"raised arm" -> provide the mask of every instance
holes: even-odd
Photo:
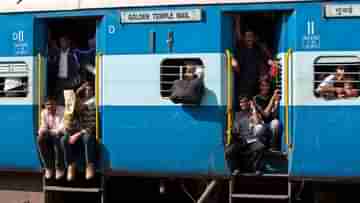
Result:
[[[254,122],[255,126],[256,124],[260,124],[262,120],[257,111],[256,106],[255,108],[255,103],[252,101],[250,101],[250,107],[251,113],[251,117]]]

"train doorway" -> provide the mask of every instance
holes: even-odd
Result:
[[[51,17],[36,19],[34,27],[34,48],[36,55],[35,71],[36,70],[35,99],[38,104],[38,111],[34,113],[38,121],[35,125],[38,130],[36,138],[39,154],[44,173],[44,191],[48,194],[68,192],[95,193],[101,198],[104,184],[104,178],[102,174],[100,129],[99,114],[99,77],[100,61],[99,50],[100,38],[96,33],[100,32],[102,22],[101,17]],[[52,157],[44,156],[52,147],[45,141],[46,135],[57,132],[56,141],[61,144],[56,151],[56,146],[53,147]],[[51,107],[55,105],[56,113],[51,116],[60,121],[52,129],[46,116],[51,114]],[[62,154],[56,157],[56,153]],[[98,198],[95,202],[101,202]]]
[[[262,143],[255,148],[262,148],[263,152],[260,158],[252,157],[250,163],[246,163],[248,167],[256,167],[256,170],[265,171],[269,173],[283,173],[287,174],[287,143],[285,143],[285,134],[282,130],[285,122],[282,112],[283,107],[281,104],[285,96],[282,71],[284,66],[282,58],[286,49],[289,45],[288,41],[288,35],[289,27],[287,21],[289,20],[290,12],[269,11],[267,12],[236,12],[226,13],[223,19],[225,22],[223,28],[223,40],[224,48],[229,47],[233,48],[228,57],[231,57],[230,68],[232,83],[232,88],[229,93],[233,101],[229,103],[232,115],[232,124],[227,126],[231,128],[232,135],[227,134],[227,147],[228,149],[240,139],[245,142],[245,147],[252,145],[256,146],[256,142]],[[244,138],[240,133],[244,134],[240,126],[245,115],[248,115],[249,121],[249,132],[257,139],[249,138]],[[260,123],[263,127],[259,136],[255,135],[258,129],[255,129]],[[254,164],[254,159],[264,164]],[[229,166],[234,170],[238,166]],[[244,114],[244,112],[249,112],[249,114]]]
[[[229,202],[232,202],[233,198],[244,198],[279,199],[283,200],[291,198],[291,184],[288,180],[288,150],[290,145],[287,131],[289,123],[288,114],[286,114],[289,94],[287,80],[287,68],[285,56],[287,51],[292,45],[289,40],[293,21],[291,12],[285,11],[248,11],[244,12],[233,12],[225,13],[223,17],[223,47],[227,56],[227,114],[227,124],[225,153],[227,158],[227,162],[232,174],[229,186]],[[282,186],[271,190],[273,182],[279,182]],[[246,184],[246,188],[239,185],[241,182]]]

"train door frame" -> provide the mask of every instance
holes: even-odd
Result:
[[[36,63],[34,63],[34,75],[36,75],[33,86],[35,94],[34,95],[34,101],[36,101],[37,107],[34,113],[37,123],[35,123],[35,129],[38,129],[40,122],[40,113],[45,94],[46,88],[44,88],[46,83],[46,62],[45,57],[47,44],[48,22],[51,19],[60,19],[70,17],[76,18],[85,17],[96,22],[93,24],[96,25],[94,28],[96,32],[96,49],[95,72],[95,93],[96,115],[96,130],[97,148],[99,156],[97,170],[100,174],[99,188],[90,188],[89,191],[99,192],[103,194],[105,185],[104,169],[103,148],[101,138],[101,119],[100,113],[102,112],[101,99],[101,83],[102,61],[102,54],[105,50],[105,40],[106,35],[104,34],[105,26],[104,14],[95,13],[95,14],[78,15],[82,12],[70,13],[46,13],[35,16],[34,23],[34,33],[38,33],[34,37],[34,54],[36,57]],[[47,191],[47,185],[44,183],[44,191]],[[78,188],[81,193],[86,188]],[[57,188],[48,188],[50,192]],[[64,188],[58,191],[67,191]],[[104,195],[100,195],[103,200]],[[70,189],[74,191],[74,188]]]
[[[291,35],[296,32],[296,22],[294,8],[290,6],[286,8],[276,8],[271,5],[264,6],[260,4],[256,6],[242,6],[231,8],[223,12],[223,16],[222,20],[234,21],[232,15],[237,14],[266,13],[277,12],[281,16],[279,21],[280,25],[279,28],[274,27],[278,34],[279,41],[277,45],[277,49],[274,49],[273,57],[279,60],[281,66],[279,73],[281,84],[282,99],[279,105],[279,118],[286,128],[281,133],[281,150],[279,154],[275,156],[275,160],[270,159],[268,161],[265,154],[264,161],[272,163],[276,166],[275,171],[269,170],[261,170],[254,173],[247,174],[236,170],[232,174],[229,181],[229,202],[233,202],[233,198],[270,199],[279,199],[291,201],[294,186],[289,177],[290,173],[292,143],[291,133],[292,123],[291,110],[289,106],[292,102],[292,90],[291,73],[292,65],[291,48],[295,46],[295,40],[291,40]],[[227,114],[226,145],[230,145],[232,124],[234,117],[236,101],[234,87],[236,84],[233,79],[232,63],[231,59],[233,55],[232,51],[236,48],[234,41],[234,26],[230,26],[231,23],[226,23],[222,22],[222,38],[222,49],[225,53],[227,67],[226,72],[227,76],[224,81],[227,92]],[[249,194],[248,188],[241,188],[234,182],[244,182],[248,176],[249,181],[256,184],[256,189]],[[282,184],[288,186],[283,188],[267,192],[271,194],[264,195],[261,188],[271,188],[272,181],[278,181]],[[227,35],[229,29],[232,34]],[[278,161],[280,164],[275,163]],[[254,178],[256,176],[259,178]]]
[[[280,33],[273,36],[279,38],[274,51],[273,57],[275,57],[279,60],[281,67],[280,71],[281,85],[281,90],[283,93],[280,111],[280,119],[283,125],[283,129],[280,137],[281,139],[281,153],[287,156],[287,160],[291,160],[292,140],[291,133],[292,123],[291,110],[288,105],[291,105],[291,74],[292,56],[291,47],[295,47],[295,40],[291,41],[289,36],[296,31],[295,26],[295,13],[293,8],[283,9],[260,9],[248,8],[245,6],[225,11],[223,12],[222,19],[221,38],[222,36],[222,50],[226,53],[226,63],[229,67],[227,69],[227,77],[225,77],[226,84],[224,85],[227,89],[227,125],[225,143],[229,144],[231,137],[229,128],[233,125],[229,121],[234,119],[233,113],[236,109],[235,105],[237,104],[236,99],[234,95],[236,83],[233,76],[228,74],[231,72],[231,61],[228,57],[233,57],[232,52],[235,48],[234,38],[237,37],[232,24],[233,23],[235,15],[240,15],[245,14],[249,15],[254,14],[265,14],[276,13],[280,18],[276,21],[280,26],[273,29]],[[228,93],[230,89],[232,92]],[[290,23],[287,21],[291,20]]]

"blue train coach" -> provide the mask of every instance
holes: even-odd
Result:
[[[87,192],[99,192],[104,199],[105,188],[109,189],[124,179],[132,181],[130,177],[156,180],[160,185],[161,190],[179,180],[188,180],[198,182],[204,179],[210,184],[192,190],[202,190],[198,202],[205,201],[210,192],[220,188],[230,191],[225,196],[231,203],[234,198],[248,198],[293,199],[294,194],[301,194],[309,182],[313,199],[317,201],[335,196],[327,188],[339,188],[339,184],[357,180],[360,175],[358,152],[359,138],[356,112],[360,111],[358,93],[360,89],[360,42],[357,34],[360,29],[360,1],[283,0],[161,1],[100,1],[92,0],[84,1],[2,0],[0,6],[0,117],[2,137],[0,144],[0,175],[4,177],[0,194],[10,198],[35,202],[50,201],[47,193],[68,191]],[[80,182],[74,185],[53,181],[42,181],[42,165],[36,140],[42,105],[52,90],[51,68],[48,63],[50,44],[55,43],[64,34],[72,40],[72,47],[79,51],[79,62],[82,66],[83,59],[80,55],[89,49],[89,40],[96,43],[93,72],[95,81],[97,157],[98,183]],[[278,111],[281,128],[279,132],[279,148],[275,151],[265,151],[262,161],[265,169],[260,174],[234,174],[225,152],[235,138],[232,130],[238,105],[238,91],[253,78],[242,80],[233,68],[233,59],[241,58],[238,43],[250,28],[254,34],[256,43],[261,44],[272,61],[279,61],[269,65],[281,94]],[[175,80],[183,79],[188,62],[195,64],[201,70],[205,89],[200,105],[175,104],[169,97]],[[249,183],[247,187],[260,180],[265,185],[269,179],[281,179],[285,193],[264,192],[258,188],[253,195],[242,191],[235,182]],[[231,184],[222,184],[226,180]]]

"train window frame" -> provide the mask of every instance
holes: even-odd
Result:
[[[23,99],[23,98],[27,98],[29,94],[29,67],[27,63],[23,61],[3,61],[1,62],[0,63],[0,99],[18,98]]]
[[[171,94],[171,88],[174,83],[175,80],[181,80],[183,79],[187,64],[193,64],[196,66],[197,70],[201,70],[202,78],[205,78],[204,73],[205,67],[204,62],[200,59],[202,58],[166,58],[161,61],[160,66],[160,97],[163,99],[168,99]],[[169,71],[164,69],[176,70],[172,71],[168,72]]]
[[[343,55],[339,56],[319,56],[314,60],[313,67],[313,80],[312,82],[313,94],[317,99],[332,100],[347,100],[357,98],[359,98],[360,82],[360,57],[352,55],[346,56]],[[341,82],[337,81],[336,77],[340,77]],[[330,87],[328,91],[325,87]],[[348,86],[345,89],[345,83]],[[321,89],[320,84],[323,84]]]

